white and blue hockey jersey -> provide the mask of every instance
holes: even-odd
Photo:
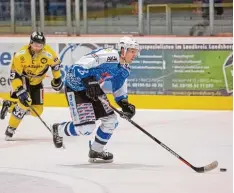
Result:
[[[107,49],[99,48],[82,57],[74,64],[68,69],[65,80],[65,85],[75,91],[80,91],[85,89],[85,87],[82,83],[81,79],[85,78],[89,76],[95,76],[101,85],[105,81],[110,81],[112,85],[112,91],[115,98],[116,102],[128,97],[127,94],[127,79],[130,73],[130,69],[128,64],[121,65],[119,61],[119,54],[117,50],[111,49]]]

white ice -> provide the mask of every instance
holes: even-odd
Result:
[[[128,122],[119,118],[119,125],[111,139],[107,147],[108,151],[114,153],[114,162],[109,164],[92,164],[88,163],[88,141],[95,136],[70,137],[64,140],[67,149],[55,149],[52,142],[52,136],[39,119],[29,116],[25,117],[14,136],[15,141],[4,141],[4,133],[8,123],[9,116],[4,120],[0,120],[0,193],[114,193],[229,193],[233,192],[232,187],[233,161],[232,157],[233,149],[233,138],[232,111],[175,111],[158,111],[138,111],[133,120],[185,159],[195,166],[204,166],[216,160],[219,162],[219,167],[210,172],[199,174],[194,171],[139,130]],[[70,120],[70,115],[67,108],[46,108],[42,116],[46,123],[50,125],[55,122],[59,122]],[[219,172],[220,167],[227,168],[227,172]]]

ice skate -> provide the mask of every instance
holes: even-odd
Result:
[[[103,152],[97,152],[91,149],[90,148],[89,155],[89,162],[92,163],[109,163],[113,162],[113,154],[109,152],[101,151]]]
[[[52,127],[53,141],[54,144],[56,148],[60,148],[63,147],[63,137],[60,137],[59,134],[58,128],[59,124],[53,124]]]
[[[2,107],[0,113],[0,119],[5,119],[6,116],[9,108],[11,106],[12,102],[7,100],[3,100]]]
[[[7,141],[11,141],[16,129],[9,126],[8,126],[5,132],[5,140]]]

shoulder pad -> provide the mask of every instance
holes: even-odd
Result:
[[[117,50],[111,49],[100,49],[99,51],[95,52],[91,52],[91,53],[84,56],[79,59],[75,64],[77,64],[83,67],[88,69],[96,67],[104,63],[110,62],[115,63],[119,63],[119,54]]]
[[[42,52],[42,54],[51,59],[53,58],[53,52],[54,52],[50,46],[46,44],[43,49]]]
[[[100,59],[100,63],[119,63],[119,55],[118,51],[114,49],[108,48],[109,49],[104,49],[98,52],[97,54]]]
[[[46,56],[48,58],[52,59],[52,54],[48,52],[43,50],[42,53],[42,55]]]
[[[22,47],[21,46],[20,50],[15,53],[15,55],[16,57],[20,55],[24,55],[26,52],[28,48],[28,45],[26,45]]]
[[[24,50],[22,50],[18,52],[14,55],[17,56],[25,54],[26,51]]]

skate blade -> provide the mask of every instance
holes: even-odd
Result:
[[[89,161],[91,163],[112,163],[113,161],[113,159],[109,160],[104,160],[96,158],[89,158],[88,162]]]
[[[13,141],[13,138],[8,136],[6,136],[5,139],[5,141]]]

